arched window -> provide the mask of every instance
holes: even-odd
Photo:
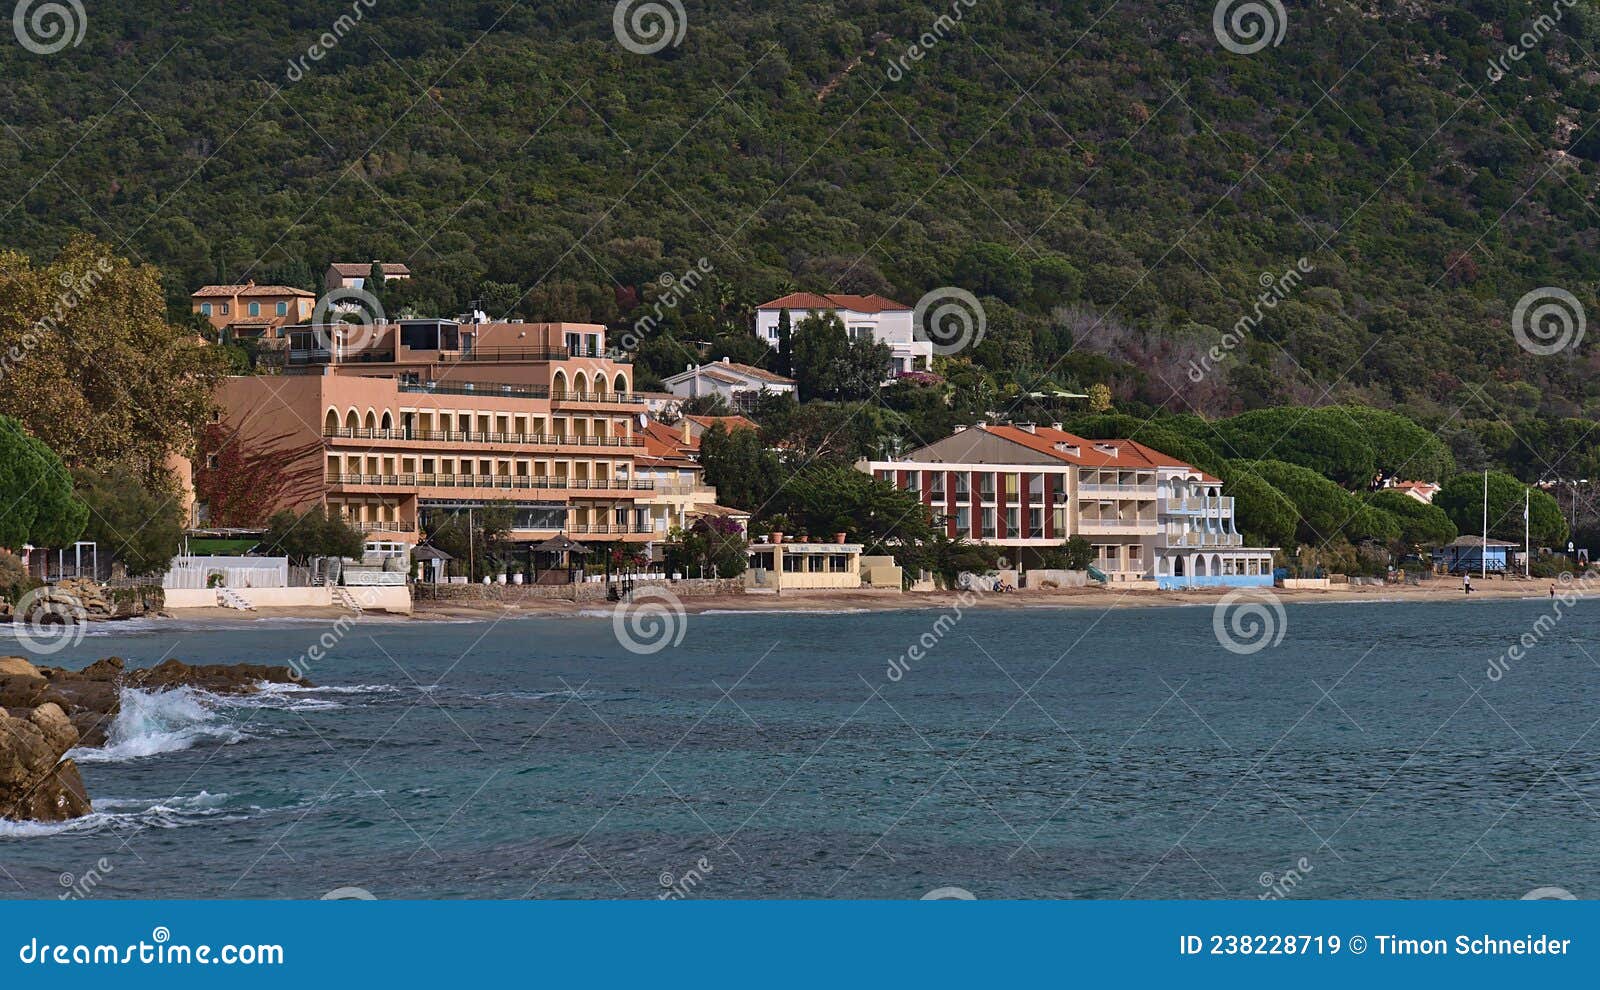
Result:
[[[588,380],[584,372],[578,371],[574,377],[574,391],[581,396],[588,391]]]
[[[392,429],[393,420],[390,411],[385,410],[382,415],[380,424],[380,428],[384,430],[388,430]]]
[[[330,408],[327,412],[325,419],[325,433],[331,435],[337,431],[339,426],[339,418],[336,409]]]
[[[376,416],[373,410],[369,409],[366,413],[365,420],[365,427],[369,430],[373,430],[377,428],[377,421]]]
[[[567,390],[567,380],[564,371],[558,369],[554,375],[552,381],[552,390],[554,394],[559,395],[563,393]]]
[[[360,422],[358,413],[353,408],[347,411],[345,419],[346,429],[354,431],[360,428]]]
[[[628,380],[623,374],[619,373],[615,376],[614,391],[620,395],[625,395],[628,391]]]

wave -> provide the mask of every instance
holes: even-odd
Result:
[[[118,762],[188,749],[200,743],[217,742],[225,745],[240,742],[250,736],[218,717],[216,706],[229,700],[189,687],[181,687],[155,693],[124,687],[120,693],[120,708],[107,735],[107,743],[101,748],[76,748],[68,754],[81,763]]]
[[[226,808],[227,793],[212,794],[203,790],[194,796],[173,796],[162,799],[132,799],[104,798],[92,801],[97,810],[86,816],[66,822],[52,823],[0,820],[0,838],[34,838],[65,834],[97,834],[107,832],[141,831],[147,829],[174,829],[203,824],[218,824],[246,820],[250,815]]]

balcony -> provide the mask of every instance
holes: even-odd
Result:
[[[300,348],[293,348],[287,351],[286,365],[292,367],[337,364],[378,363],[395,363],[395,355],[393,350],[361,350],[353,352],[341,352],[336,355],[331,350],[316,348],[308,349]]]
[[[1158,520],[1154,518],[1134,518],[1125,520],[1099,519],[1080,519],[1075,530],[1083,534],[1104,533],[1126,533],[1157,532],[1159,525]]]
[[[522,398],[550,398],[550,390],[543,386],[500,383],[475,383],[471,382],[451,383],[432,382],[426,383],[400,382],[397,387],[399,392],[418,394],[508,396]]]
[[[543,446],[591,446],[595,447],[634,448],[643,446],[643,439],[631,437],[601,437],[465,431],[432,431],[393,429],[342,429],[323,430],[323,437],[330,439],[417,441],[440,443],[500,444]]]
[[[564,390],[549,390],[549,397],[552,402],[562,402],[644,404],[644,398],[635,394],[610,392],[584,392]]]
[[[1154,484],[1142,485],[1120,484],[1086,484],[1078,485],[1079,496],[1102,495],[1118,497],[1131,497],[1145,499],[1155,499],[1159,493],[1159,488]]]
[[[659,531],[653,525],[621,524],[578,524],[568,527],[567,532],[576,535],[638,535],[651,534]]]
[[[381,521],[379,522],[346,522],[350,527],[364,533],[383,533],[414,534],[417,530],[416,523],[409,521]]]
[[[1228,533],[1193,531],[1177,531],[1169,530],[1166,535],[1166,543],[1169,548],[1220,549],[1243,546],[1243,536],[1236,533]]]
[[[331,486],[348,486],[406,488],[481,488],[515,490],[622,491],[653,491],[654,482],[649,481],[575,479],[563,477],[548,477],[493,475],[397,474],[348,474],[329,472],[326,476],[326,483]]]
[[[1214,517],[1231,517],[1234,510],[1234,497],[1167,497],[1161,500],[1161,511],[1172,514],[1203,515]]]

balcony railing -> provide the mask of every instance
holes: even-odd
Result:
[[[357,522],[348,522],[349,526],[361,532],[368,533],[379,532],[414,533],[417,529],[416,523],[409,521],[397,521],[381,522],[361,521]]]
[[[522,398],[550,398],[550,390],[544,386],[501,383],[480,383],[472,382],[450,383],[432,382],[426,383],[400,382],[397,390],[403,393],[477,396],[482,395],[494,396],[498,395]]]
[[[292,366],[319,365],[337,363],[341,364],[358,363],[395,363],[395,356],[392,350],[371,351],[365,350],[339,353],[336,362],[332,353],[326,349],[290,349],[287,353],[287,365]]]
[[[482,444],[487,443],[554,446],[643,447],[643,439],[633,437],[602,437],[463,431],[436,431],[393,429],[358,429],[342,428],[331,430],[324,428],[324,438],[372,440],[411,440],[433,442]]]
[[[1219,548],[1238,547],[1243,545],[1243,535],[1234,533],[1177,532],[1168,531],[1166,538],[1168,547],[1189,548]]]
[[[617,535],[640,534],[651,534],[659,531],[653,526],[648,524],[643,525],[633,524],[577,524],[568,528],[568,532],[577,535],[600,535],[613,534]]]
[[[1079,484],[1079,494],[1115,494],[1134,495],[1142,497],[1154,498],[1158,495],[1159,489],[1155,484],[1142,485],[1122,484]]]
[[[409,474],[347,474],[329,471],[325,482],[330,485],[343,485],[408,488],[430,487],[453,488],[484,488],[518,490],[547,489],[552,490],[651,491],[654,483],[650,481],[617,479],[605,480],[551,477],[490,475]]]
[[[449,359],[467,362],[529,361],[533,362],[558,361],[576,358],[607,359],[620,364],[631,363],[632,358],[628,355],[595,349],[579,349],[575,351],[562,346],[555,347],[523,349],[515,348],[487,348],[479,347],[456,354],[441,352],[450,355]]]
[[[583,392],[561,389],[550,390],[549,398],[554,402],[622,403],[631,404],[644,404],[644,397],[629,393],[603,392]]]

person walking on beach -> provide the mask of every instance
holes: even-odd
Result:
[[[1470,573],[1464,573],[1463,578],[1463,588],[1464,594],[1470,595],[1472,591]]]

